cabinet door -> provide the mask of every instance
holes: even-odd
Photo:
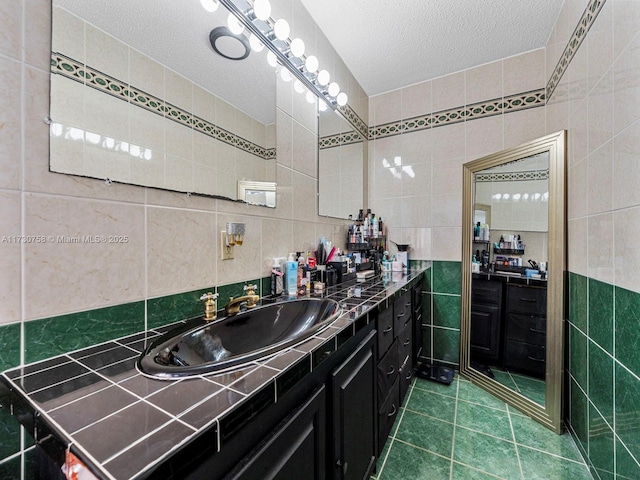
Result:
[[[380,312],[377,319],[378,339],[378,354],[380,357],[385,354],[391,345],[394,339],[393,326],[394,319],[393,314],[393,306],[388,306],[390,307]]]
[[[252,453],[225,478],[229,480],[251,480],[260,479],[289,480],[294,478],[320,480],[325,479],[326,453],[326,443],[325,408],[326,404],[325,387],[322,386],[297,410],[280,424],[278,428],[266,439],[257,446]]]
[[[495,305],[472,304],[471,313],[471,336],[470,340],[471,350],[475,358],[489,362],[496,361],[500,358],[500,337],[501,327],[500,308]]]
[[[368,477],[372,472],[375,460],[376,410],[376,332],[372,331],[360,344],[349,358],[332,372],[331,379],[333,434],[333,470],[331,478],[361,480]],[[300,475],[291,478],[306,478]]]

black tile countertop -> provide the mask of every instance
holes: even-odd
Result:
[[[362,283],[353,281],[326,290],[323,296],[337,300],[343,308],[342,314],[327,328],[304,342],[262,361],[256,361],[228,373],[177,380],[159,380],[143,376],[136,368],[136,360],[148,345],[173,326],[165,326],[4,372],[0,378],[10,392],[12,412],[41,444],[48,443],[47,451],[63,452],[68,449],[81,459],[99,478],[112,479],[145,478],[156,466],[194,440],[203,438],[219,452],[224,452],[226,439],[245,423],[250,413],[274,402],[356,332],[359,324],[364,325],[370,321],[366,311],[418,282],[423,270],[414,270],[407,274],[384,279],[379,277]]]

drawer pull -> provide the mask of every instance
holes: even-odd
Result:
[[[405,303],[405,307],[410,307],[411,306],[411,302],[407,302],[409,303]]]
[[[545,334],[546,332],[545,330],[541,330],[533,328],[529,328],[530,331],[534,333],[538,333]]]
[[[529,298],[521,297],[519,299],[524,302],[534,303],[537,302],[537,299],[533,298],[534,299]]]
[[[410,341],[412,340],[408,339],[403,343],[403,346],[407,347],[405,346],[407,346],[412,342]]]
[[[383,330],[383,333],[388,333],[392,331],[392,327],[391,325],[389,326]]]
[[[402,313],[397,315],[397,318],[401,318],[405,316],[405,312]]]
[[[391,413],[388,414],[388,417],[392,417],[397,413],[397,409],[395,405],[396,404],[392,404],[392,409],[393,409]]]
[[[412,372],[409,372],[407,376],[406,375],[405,380],[410,381],[412,377]]]
[[[529,356],[528,355],[528,359],[529,359],[533,361],[539,362],[543,362],[545,361],[544,359],[540,359]]]
[[[393,366],[391,366],[390,370],[385,374],[388,376],[390,376],[394,374],[395,372],[395,367]]]

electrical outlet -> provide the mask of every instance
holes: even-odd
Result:
[[[226,231],[221,231],[221,243],[220,241],[221,249],[221,260],[229,260],[234,258],[234,246],[230,246],[226,245],[226,240],[227,236]]]

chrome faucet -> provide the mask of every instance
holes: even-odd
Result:
[[[247,309],[255,307],[257,303],[260,299],[259,295],[255,294],[256,285],[251,285],[249,284],[244,286],[245,295],[234,299],[234,297],[230,297],[229,302],[225,308],[226,314],[227,316],[231,316],[239,313],[241,305],[245,304]]]

